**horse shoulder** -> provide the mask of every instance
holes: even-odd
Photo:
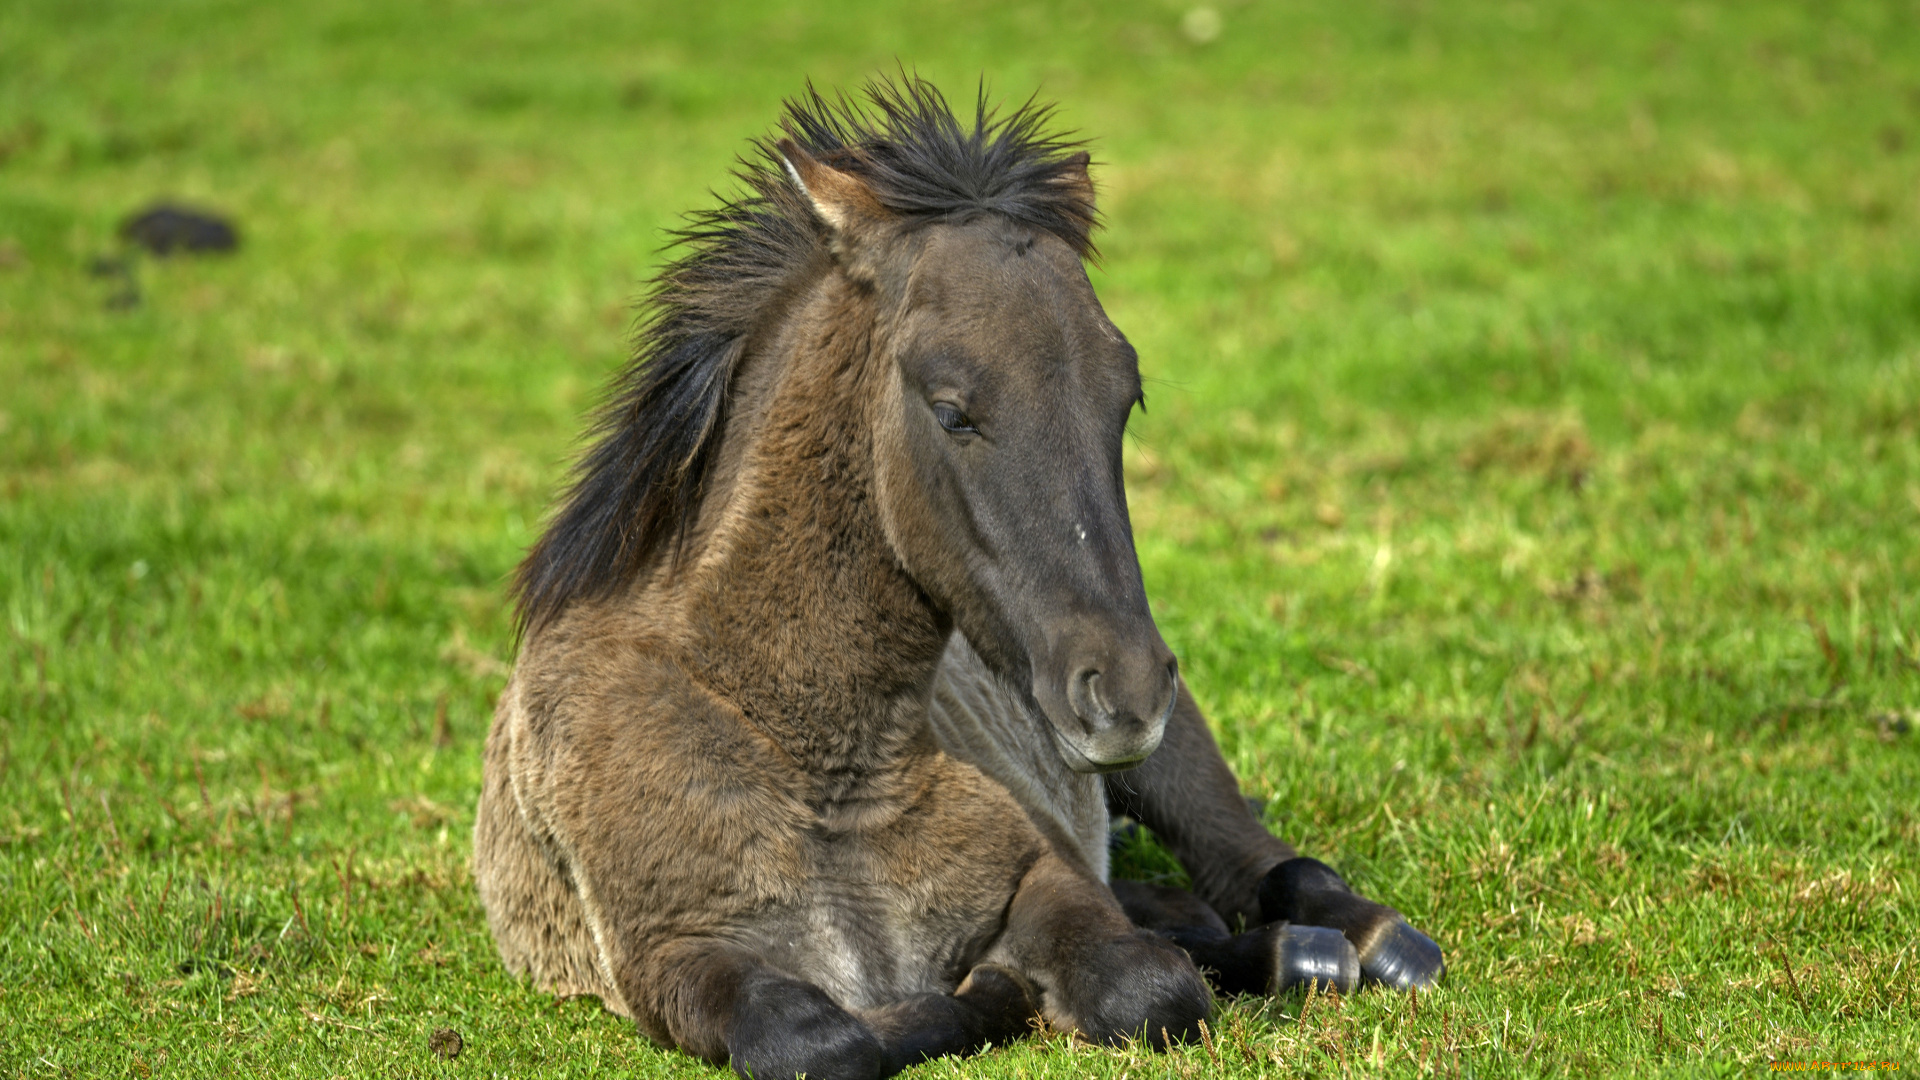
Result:
[[[580,889],[638,894],[620,905],[671,932],[724,927],[731,918],[771,903],[790,902],[805,869],[805,776],[733,707],[698,682],[676,660],[671,638],[614,626],[527,643],[495,723],[506,728],[498,763],[508,771],[522,814],[551,834],[569,864],[589,878]]]

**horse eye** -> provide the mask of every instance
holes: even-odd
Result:
[[[951,433],[975,433],[976,429],[969,418],[953,405],[943,402],[937,402],[932,407],[936,419],[945,430]]]

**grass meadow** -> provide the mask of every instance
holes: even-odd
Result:
[[[552,1001],[498,966],[467,869],[482,738],[514,649],[504,579],[536,531],[599,386],[623,360],[635,302],[676,217],[726,191],[729,162],[806,81],[843,88],[904,62],[965,101],[983,74],[999,97],[1041,94],[1094,143],[1106,225],[1095,283],[1150,377],[1126,461],[1139,550],[1158,615],[1248,792],[1267,798],[1270,824],[1432,933],[1451,965],[1440,990],[1223,1002],[1207,1043],[1163,1056],[1044,1037],[910,1077],[1758,1075],[1773,1061],[1920,1059],[1920,8],[1905,2],[1627,4],[1074,0],[1026,5],[467,3],[9,0],[0,28],[0,1074],[16,1076],[712,1076],[717,1071],[649,1045],[592,1001]],[[163,195],[231,212],[244,239],[233,256],[134,260],[130,282],[96,274],[122,216]],[[1170,872],[1149,844],[1121,860],[1141,874]],[[463,1037],[458,1057],[429,1050],[441,1028]]]

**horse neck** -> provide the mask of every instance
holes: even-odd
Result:
[[[873,423],[882,396],[893,392],[887,359],[875,354],[873,302],[834,275],[817,285],[751,364],[766,364],[755,400],[737,400],[722,456],[738,463],[714,518],[684,589],[692,649],[707,685],[741,710],[752,724],[823,775],[866,772],[927,738],[926,699],[950,628],[901,566],[886,536],[875,499]]]

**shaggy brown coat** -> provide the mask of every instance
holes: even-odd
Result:
[[[1094,872],[1051,846],[1007,789],[939,748],[927,718],[932,680],[956,628],[999,673],[1030,684],[1063,749],[1096,768],[1135,764],[1156,746],[1176,693],[1172,661],[1145,608],[1119,481],[1119,439],[1140,385],[1132,351],[1100,310],[1081,266],[1092,211],[1085,156],[1039,137],[1032,110],[964,132],[929,87],[875,93],[881,127],[815,99],[790,110],[786,138],[747,179],[757,192],[668,275],[663,320],[561,512],[522,571],[526,640],[490,731],[475,841],[476,879],[506,964],[556,992],[596,994],[652,1037],[755,1076],[870,1076],[1021,1033],[1033,1012],[1095,1039],[1185,1037],[1208,1012],[1210,994],[1186,954],[1133,925]],[[933,210],[919,204],[938,182],[954,189]]]

